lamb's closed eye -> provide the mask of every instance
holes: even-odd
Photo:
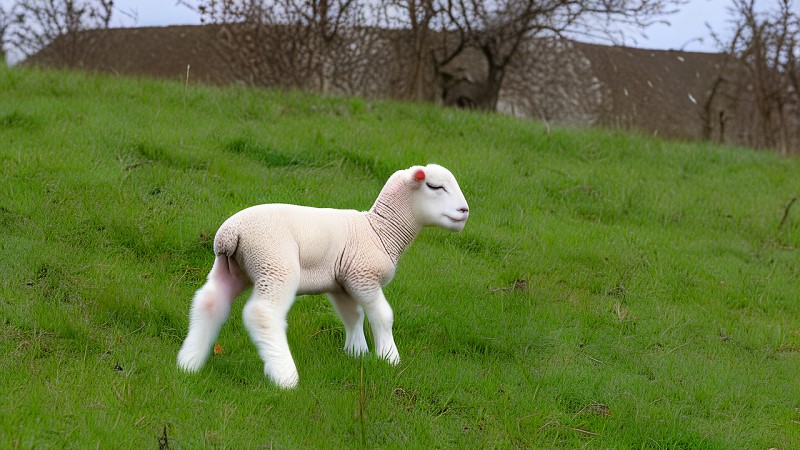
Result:
[[[443,185],[434,185],[430,183],[426,183],[426,186],[431,189],[434,190],[446,190]]]

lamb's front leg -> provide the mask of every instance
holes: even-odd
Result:
[[[346,352],[354,356],[358,356],[362,354],[368,353],[368,347],[364,333],[364,312],[361,306],[348,294],[344,292],[327,293],[327,295],[343,323],[345,327],[346,336],[344,348]]]
[[[387,359],[391,364],[395,365],[399,364],[400,360],[399,354],[392,334],[393,316],[392,310],[381,289],[379,289],[373,294],[365,298],[358,298],[365,312],[372,329],[373,333],[376,354],[380,357]]]

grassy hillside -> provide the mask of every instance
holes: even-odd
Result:
[[[798,448],[800,434],[800,205],[787,206],[800,192],[800,161],[747,150],[674,142],[600,131],[546,130],[536,123],[425,106],[196,86],[59,72],[0,68],[0,448],[140,448],[253,447],[431,447]],[[213,234],[225,217],[247,206],[271,201],[367,210],[387,177],[396,169],[436,161],[454,171],[471,206],[471,218],[462,234],[425,229],[401,261],[397,276],[384,292],[395,310],[395,336],[403,361],[396,369],[373,357],[353,359],[343,353],[344,330],[324,296],[300,297],[289,315],[289,338],[301,377],[296,391],[279,391],[263,378],[262,365],[243,327],[240,298],[218,340],[223,350],[196,376],[177,371],[175,357],[187,327],[189,301],[211,267]]]

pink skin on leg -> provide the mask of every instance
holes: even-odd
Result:
[[[191,307],[190,316],[189,332],[178,354],[178,365],[183,369],[190,372],[198,371],[205,363],[209,355],[213,344],[222,325],[229,315],[231,304],[237,295],[243,291],[249,284],[249,280],[234,259],[221,255],[216,257],[214,264],[206,282],[196,293]]]

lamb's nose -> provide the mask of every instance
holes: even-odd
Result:
[[[463,207],[458,210],[458,211],[464,213],[468,213],[469,209],[467,207]]]

